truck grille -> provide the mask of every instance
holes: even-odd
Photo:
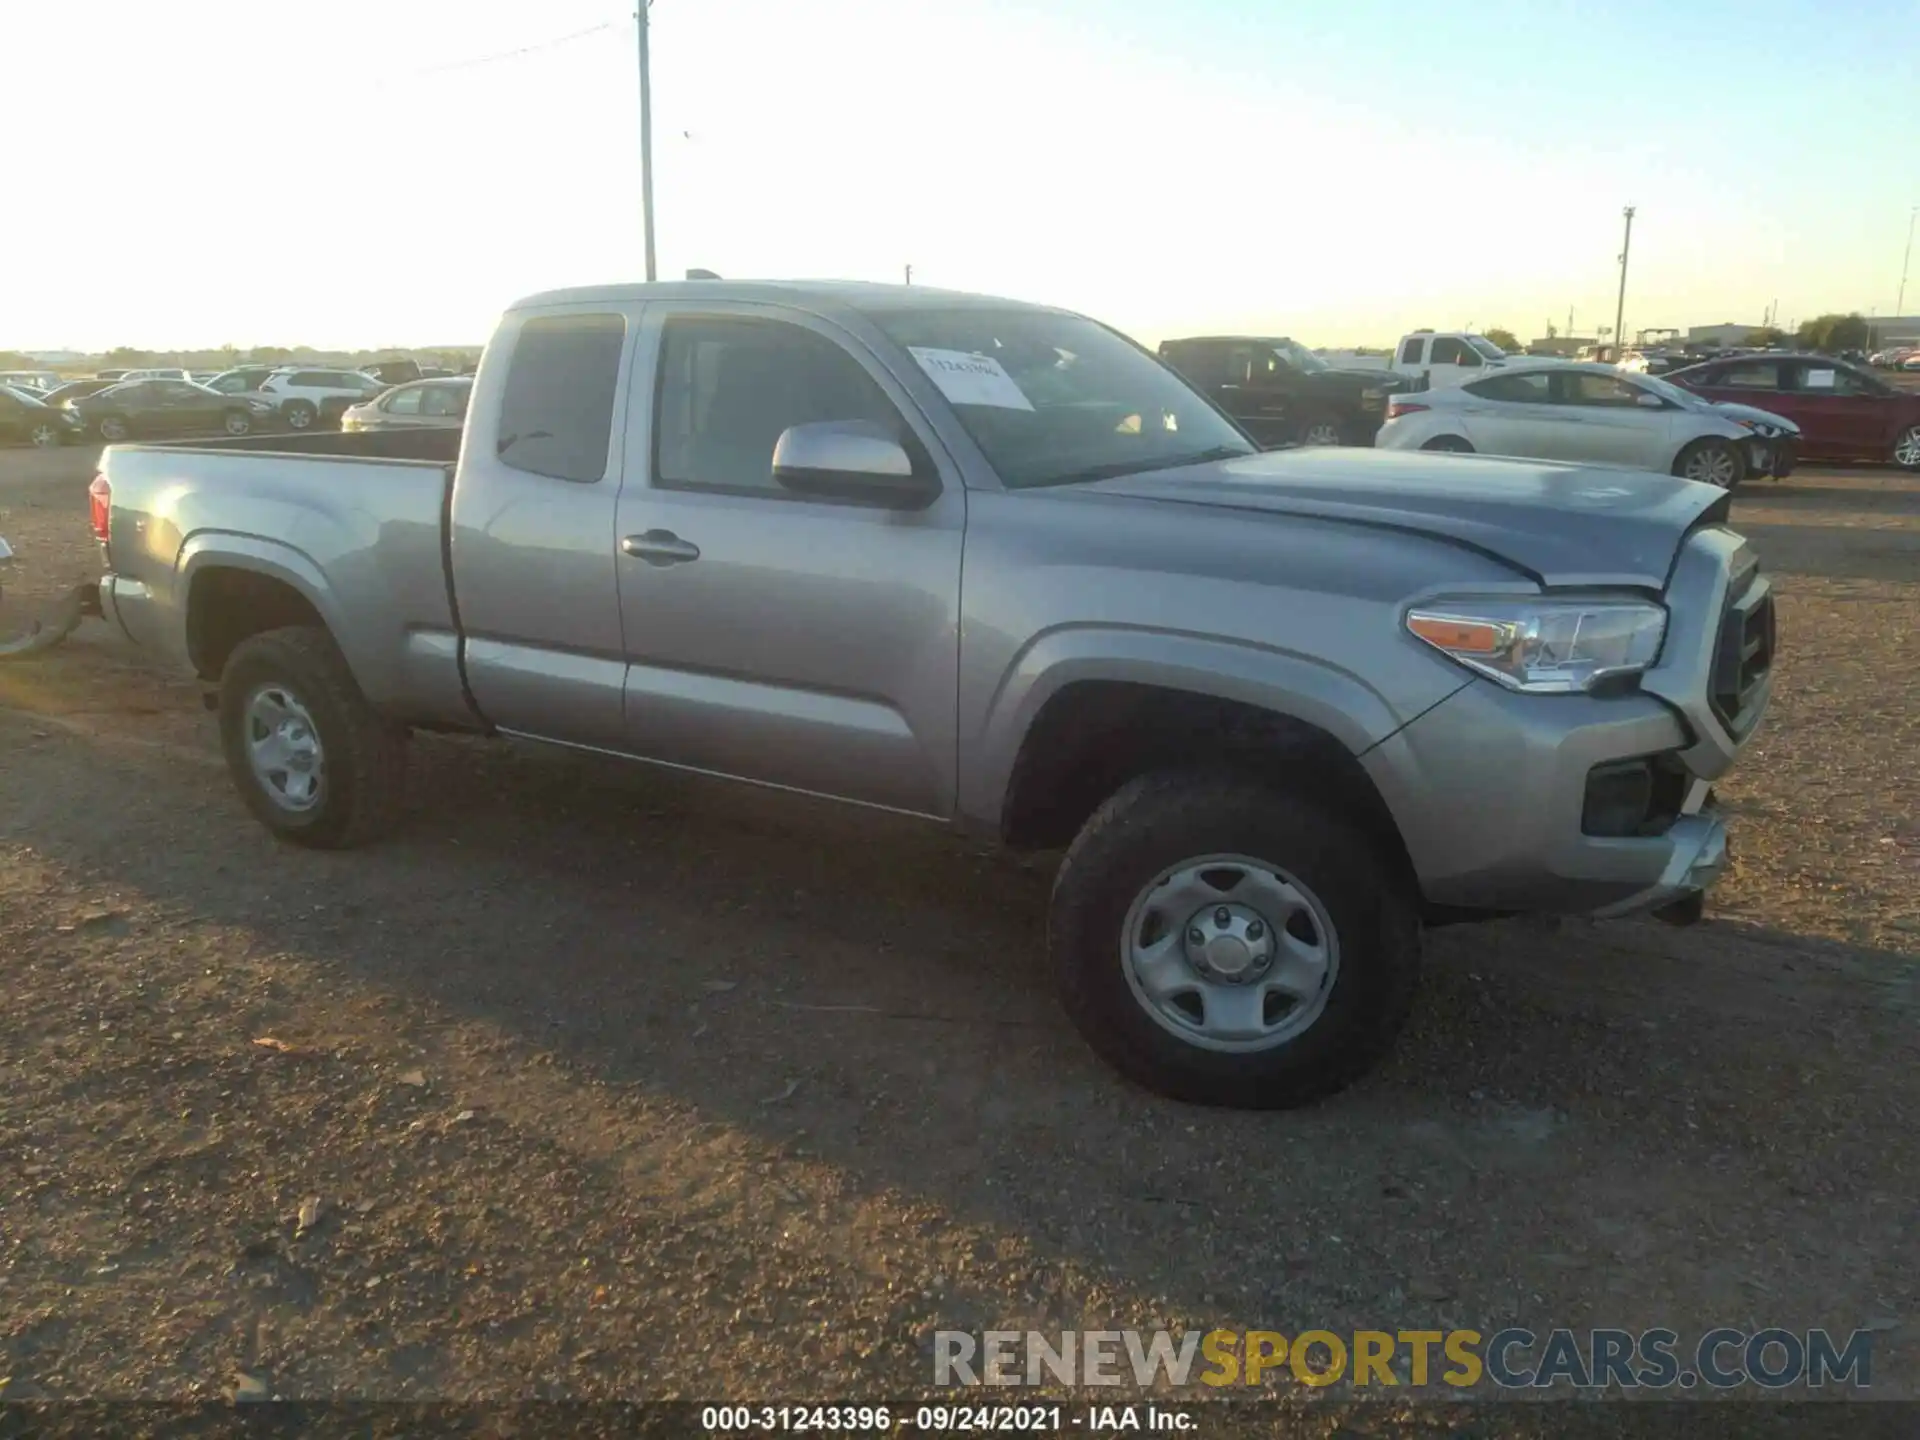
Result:
[[[1755,702],[1771,670],[1776,646],[1775,608],[1769,582],[1756,571],[1742,590],[1730,599],[1719,632],[1712,675],[1710,701],[1715,716],[1736,736],[1743,734],[1755,717]]]

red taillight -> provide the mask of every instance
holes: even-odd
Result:
[[[1428,405],[1397,399],[1390,399],[1387,407],[1386,418],[1391,420],[1415,413],[1427,411],[1432,407]]]
[[[108,541],[111,503],[111,488],[106,476],[97,474],[91,483],[89,489],[91,528],[96,538],[103,543]]]

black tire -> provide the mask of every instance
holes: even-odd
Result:
[[[1747,477],[1748,469],[1742,450],[1726,440],[1710,437],[1690,443],[1676,457],[1672,473],[1683,478],[1695,479],[1731,491]],[[1712,471],[1725,478],[1711,478],[1706,474],[1688,474],[1691,470]]]
[[[1463,437],[1454,435],[1441,435],[1433,438],[1423,444],[1420,448],[1425,451],[1452,453],[1476,453],[1473,445]]]
[[[101,441],[108,444],[119,443],[127,439],[130,433],[130,427],[124,417],[116,415],[107,415],[100,418],[96,423],[95,429]]]
[[[220,678],[219,713],[222,744],[232,778],[253,815],[277,836],[313,848],[344,849],[371,843],[393,829],[403,813],[406,760],[406,732],[378,715],[363,697],[343,656],[324,629],[300,626],[264,632],[242,642],[231,655]],[[247,707],[252,696],[265,686],[281,689],[295,697],[311,717],[326,765],[317,802],[307,811],[291,811],[275,800],[255,774],[247,750]]]
[[[1421,931],[1409,885],[1376,842],[1331,809],[1237,773],[1201,770],[1151,773],[1125,785],[1094,813],[1073,843],[1055,881],[1048,941],[1057,991],[1068,1016],[1095,1051],[1123,1074],[1157,1093],[1192,1103],[1262,1109],[1299,1106],[1335,1093],[1363,1074],[1387,1052],[1411,1009],[1420,967]],[[1318,896],[1337,935],[1339,962],[1319,1017],[1300,1034],[1270,1049],[1226,1053],[1186,1042],[1151,1015],[1130,984],[1120,955],[1130,907],[1155,876],[1191,857],[1244,854],[1283,870]]]
[[[252,421],[250,413],[243,409],[232,409],[225,412],[222,423],[225,433],[230,436],[239,437],[247,435],[251,431]]]
[[[303,431],[311,428],[317,417],[317,411],[313,404],[307,400],[296,399],[286,403],[281,410],[281,418],[288,428],[298,431]]]
[[[1297,424],[1293,438],[1296,444],[1303,447],[1341,446],[1347,443],[1345,428],[1336,416],[1324,413],[1310,413]]]
[[[60,426],[56,421],[36,421],[30,428],[28,434],[29,443],[36,448],[48,449],[57,448],[64,442],[64,435]]]
[[[1920,471],[1920,423],[1908,427],[1897,437],[1890,453],[1891,460],[1897,467],[1910,471]]]

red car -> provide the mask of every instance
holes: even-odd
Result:
[[[1731,401],[1763,409],[1793,421],[1802,430],[1801,459],[1889,461],[1905,469],[1920,471],[1920,393],[1896,389],[1861,367],[1820,355],[1751,354],[1729,357],[1668,374],[1663,378],[1714,401]]]

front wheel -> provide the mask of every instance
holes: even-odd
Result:
[[[1697,441],[1684,449],[1676,460],[1673,473],[1687,479],[1713,485],[1724,490],[1732,490],[1746,476],[1746,465],[1738,449],[1724,440],[1711,438]]]
[[[33,426],[29,434],[30,443],[35,447],[44,449],[60,446],[63,437],[59,426],[51,422],[39,422]]]
[[[1158,1093],[1197,1104],[1280,1109],[1307,1103],[1351,1084],[1387,1051],[1410,1010],[1420,963],[1420,929],[1411,896],[1377,843],[1334,810],[1230,772],[1174,771],[1142,776],[1122,788],[1097,811],[1071,847],[1056,880],[1050,915],[1050,951],[1060,1002],[1087,1042],[1117,1070]]]
[[[252,636],[235,648],[222,673],[219,703],[222,744],[230,773],[250,811],[275,835],[314,848],[349,848],[375,840],[398,824],[403,802],[406,750],[405,733],[372,710],[330,635],[316,627],[287,627]]]
[[[99,421],[96,428],[100,438],[108,444],[118,443],[126,439],[129,432],[127,422],[120,416],[106,416]]]
[[[1338,447],[1344,443],[1342,431],[1337,421],[1325,416],[1311,416],[1301,423],[1297,436],[1297,443],[1303,447],[1330,446]]]
[[[1475,453],[1473,445],[1463,437],[1452,435],[1441,435],[1427,441],[1420,448],[1424,451],[1448,453]]]
[[[1920,423],[1906,428],[1896,440],[1891,452],[1893,463],[1906,470],[1920,470]]]

